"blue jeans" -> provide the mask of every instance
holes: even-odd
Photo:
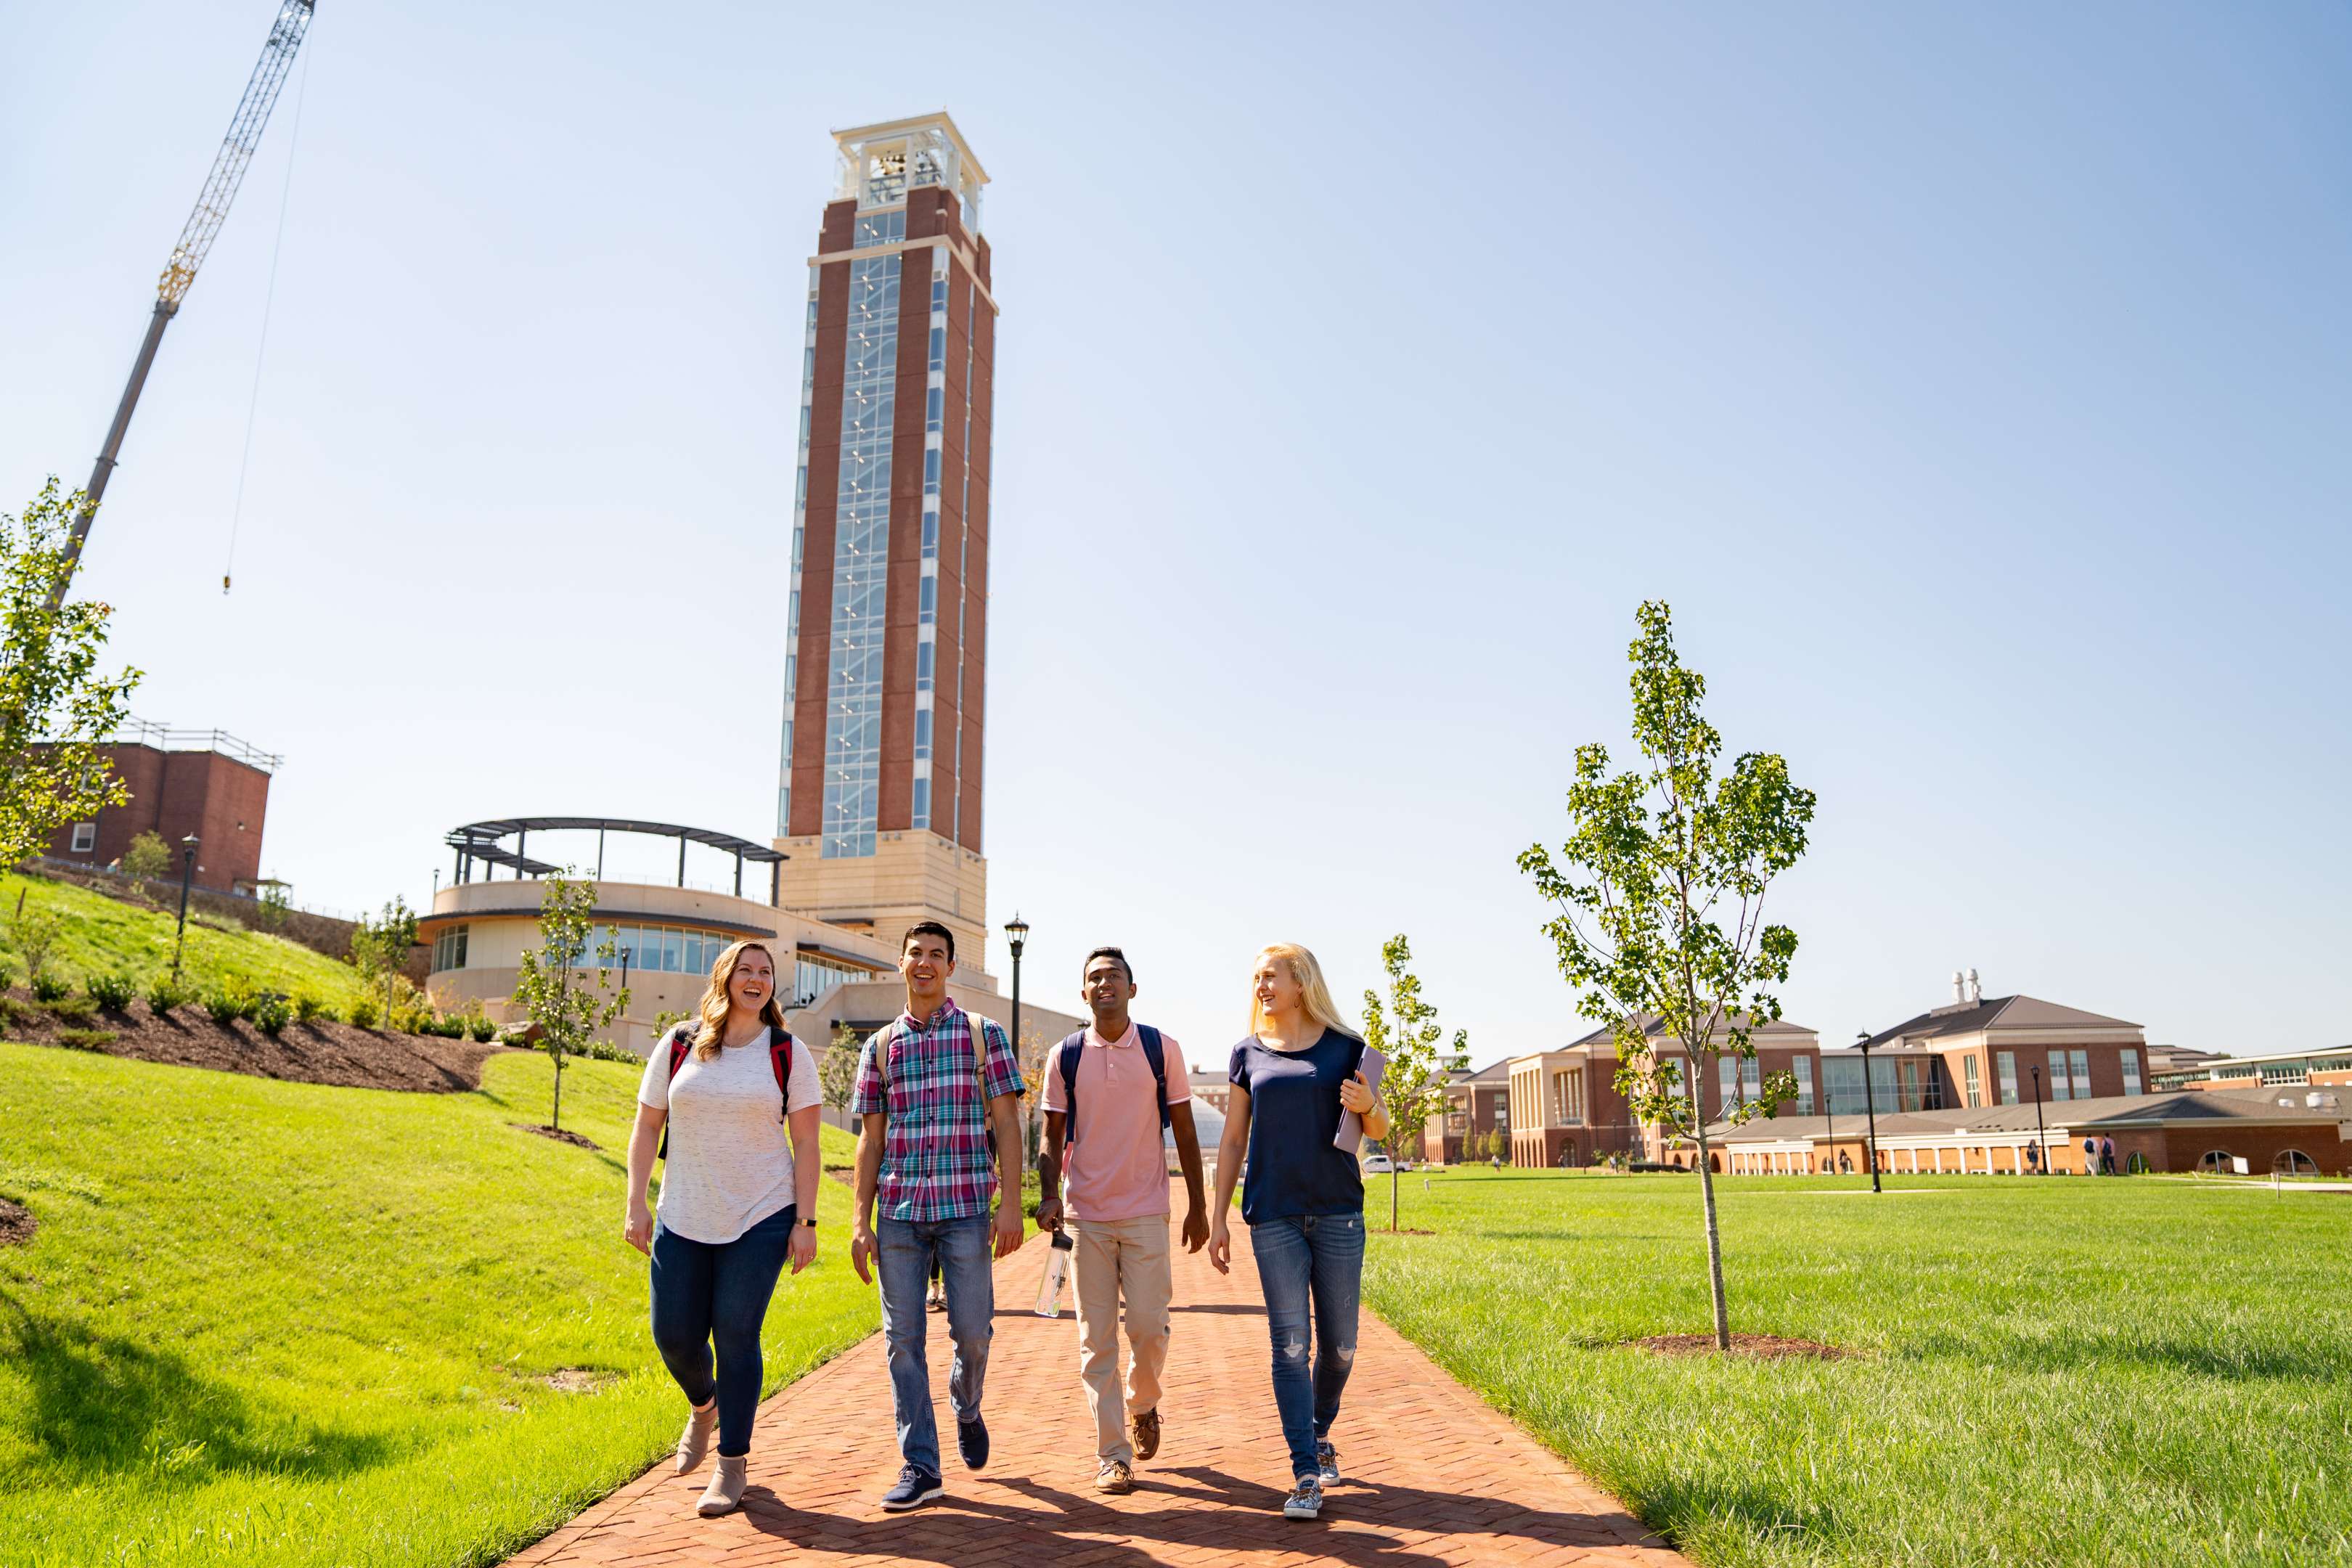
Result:
[[[941,1473],[939,1446],[926,1355],[926,1287],[936,1259],[943,1283],[953,1356],[949,1386],[950,1404],[960,1423],[979,1417],[992,1326],[993,1297],[988,1215],[981,1215],[938,1222],[913,1222],[882,1218],[877,1224],[880,1291],[898,1436],[903,1461],[934,1477]]]
[[[1317,1447],[1335,1420],[1355,1353],[1365,1230],[1361,1213],[1281,1216],[1251,1225],[1251,1243],[1266,1306],[1272,1349],[1272,1379],[1278,1413],[1295,1478],[1318,1474]]]
[[[732,1458],[747,1454],[762,1379],[761,1327],[796,1222],[796,1207],[789,1205],[730,1242],[712,1245],[680,1237],[657,1224],[651,1245],[651,1320],[654,1340],[669,1371],[692,1405],[698,1406],[717,1396],[719,1456]]]

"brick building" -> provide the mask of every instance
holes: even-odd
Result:
[[[175,881],[182,844],[192,834],[198,842],[193,885],[224,892],[250,894],[261,880],[261,847],[270,778],[283,760],[218,731],[180,731],[134,719],[128,721],[115,741],[103,748],[110,769],[128,787],[130,798],[125,805],[102,808],[94,818],[62,826],[47,847],[47,857],[72,865],[101,869],[120,860],[139,833],[154,832],[173,848]]]
[[[2326,1049],[2210,1058],[2194,1065],[2157,1073],[2158,1082],[2164,1087],[2233,1090],[2299,1087],[2352,1088],[2352,1044]]]
[[[983,169],[945,111],[836,132],[839,179],[809,262],[775,849],[786,854],[780,900],[787,911],[846,929],[893,932],[921,918],[939,919],[958,933],[959,949],[982,953],[987,931],[982,794],[995,324],[991,246],[979,233]]]
[[[1508,1085],[1507,1115],[1514,1165],[1583,1165],[1606,1153],[1664,1161],[1671,1153],[1660,1127],[1637,1121],[1614,1083],[1619,1058],[1612,1031],[1604,1026],[1560,1048],[1514,1058],[1505,1065]],[[1681,1080],[1698,1094],[1702,1114],[1712,1122],[1728,1102],[1756,1097],[1764,1078],[1784,1070],[1795,1077],[1800,1095],[1790,1109],[1812,1110],[1822,1055],[1814,1030],[1783,1020],[1768,1023],[1752,1035],[1758,1057],[1744,1063],[1727,1057],[1694,1075],[1688,1070],[1685,1051],[1653,1016],[1639,1022],[1659,1064],[1675,1064]]]
[[[2163,1094],[2101,1097],[2040,1105],[2014,1104],[1877,1113],[1876,1145],[1879,1169],[1889,1173],[2085,1173],[2084,1140],[2112,1140],[2120,1171],[2257,1174],[2352,1174],[2352,1091],[2295,1087],[2279,1090],[2184,1090]],[[1840,1113],[1832,1118],[1788,1116],[1710,1130],[1717,1168],[1730,1173],[1761,1174],[1867,1172],[1870,1148],[1864,1120]]]
[[[1446,1110],[1428,1119],[1423,1130],[1423,1158],[1447,1164],[1485,1156],[1479,1152],[1489,1135],[1499,1131],[1508,1140],[1510,1133],[1509,1080],[1510,1060],[1506,1058],[1476,1071],[1455,1073],[1446,1088]]]
[[[1871,1094],[1879,1111],[1937,1110],[2031,1103],[2036,1097],[2054,1104],[2086,1099],[2140,1096],[2152,1087],[2142,1026],[2021,994],[1984,999],[1971,974],[1954,976],[1955,1000],[1868,1037]],[[1823,1054],[1832,1110],[1839,1116],[1864,1112],[1863,1053],[1857,1046]]]

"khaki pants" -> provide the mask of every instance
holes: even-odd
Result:
[[[1167,1214],[1111,1222],[1071,1221],[1082,1373],[1097,1430],[1098,1463],[1134,1461],[1126,1419],[1129,1407],[1139,1414],[1156,1410],[1171,1331],[1171,1230]],[[1118,1310],[1123,1293],[1126,1300],[1126,1327],[1131,1354],[1123,1398],[1118,1374]]]

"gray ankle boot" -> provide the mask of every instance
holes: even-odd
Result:
[[[720,1456],[705,1493],[698,1504],[698,1512],[704,1517],[720,1515],[732,1511],[739,1506],[746,1486],[748,1456],[730,1457]]]
[[[716,1422],[716,1399],[708,1405],[692,1411],[676,1448],[676,1472],[680,1475],[687,1474],[698,1465],[708,1451]]]

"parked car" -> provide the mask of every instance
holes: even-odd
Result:
[[[1388,1174],[1398,1168],[1385,1152],[1375,1148],[1367,1152],[1361,1161],[1361,1173],[1367,1175]]]

